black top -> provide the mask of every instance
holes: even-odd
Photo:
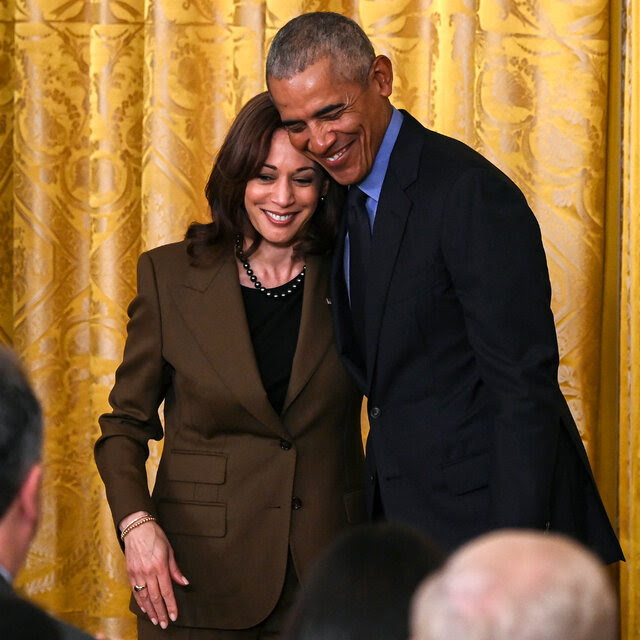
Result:
[[[241,287],[251,337],[258,367],[268,398],[277,413],[281,413],[288,388],[300,325],[304,279],[293,292],[282,298],[273,299],[268,297],[262,292],[250,287]],[[286,292],[291,283],[285,283],[284,285],[268,290],[274,293]]]

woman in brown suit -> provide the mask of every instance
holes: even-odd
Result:
[[[205,191],[213,217],[209,224],[191,225],[185,241],[144,252],[138,263],[138,291],[129,308],[128,337],[110,400],[112,412],[100,418],[102,432],[94,452],[124,549],[133,598],[130,606],[138,616],[139,638],[220,639],[280,637],[283,618],[299,582],[317,555],[347,524],[363,521],[362,470],[363,457],[359,429],[360,396],[341,364],[333,340],[328,280],[340,193],[319,166],[293,149],[266,92],[248,102],[235,120],[219,153]],[[149,440],[165,438],[154,490],[149,494],[145,469]],[[164,400],[164,431],[157,411]]]

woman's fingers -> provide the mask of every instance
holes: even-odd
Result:
[[[174,556],[172,549],[169,562],[169,567],[171,576],[174,581],[185,586],[190,585],[188,580],[181,571],[176,562]]]
[[[156,522],[148,522],[131,531],[125,538],[125,554],[131,586],[137,603],[143,612],[147,614],[153,624],[159,624],[163,629],[167,627],[170,621],[175,621],[179,613],[173,589],[172,577],[180,584],[188,584],[187,580],[180,571],[176,564],[171,546],[163,531]]]
[[[165,601],[165,597],[159,584],[162,577],[158,576],[157,578],[150,578],[146,590],[150,607],[155,613],[155,619],[151,617],[153,624],[159,624],[161,628],[166,629],[170,620]],[[171,599],[173,599],[173,608],[177,609],[173,595],[173,591],[171,587]],[[167,571],[164,576],[169,576]]]

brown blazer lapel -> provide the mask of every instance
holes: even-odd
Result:
[[[263,386],[255,358],[248,326],[234,257],[229,249],[219,249],[214,266],[205,268],[190,268],[183,282],[173,288],[172,294],[183,319],[206,356],[211,367],[241,404],[257,419],[279,435],[286,435],[283,424],[271,405]]]
[[[285,400],[283,412],[293,403],[303,390],[306,384],[321,362],[324,355],[332,343],[333,335],[331,311],[329,304],[329,291],[330,257],[326,256],[310,256],[307,260],[307,271],[305,277],[302,314],[296,352],[294,358],[289,386]]]

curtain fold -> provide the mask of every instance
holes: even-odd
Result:
[[[639,551],[640,535],[640,515],[638,508],[640,493],[640,373],[637,366],[640,361],[640,72],[640,11],[632,6],[632,0],[625,0],[621,29],[621,80],[622,92],[620,159],[620,197],[619,202],[621,241],[620,300],[619,429],[620,457],[620,533],[628,561],[621,568],[621,613],[623,638],[640,638],[640,613],[638,609],[638,592],[640,585]]]
[[[639,574],[634,542],[640,538],[640,525],[633,509],[639,489],[640,336],[639,103],[639,19],[628,0],[543,1],[505,0],[157,0],[0,0],[0,341],[13,344],[29,370],[46,415],[45,472],[42,525],[17,584],[30,598],[87,630],[129,639],[135,636],[124,564],[92,455],[98,416],[108,408],[107,397],[124,343],[127,305],[135,291],[135,264],[140,251],[182,238],[189,222],[208,218],[203,191],[213,158],[233,117],[249,98],[264,88],[264,58],[271,38],[286,21],[303,11],[333,10],[354,18],[395,66],[393,104],[408,110],[428,127],[463,140],[495,162],[521,187],[540,222],[550,270],[561,360],[559,379],[582,435],[611,518],[618,523],[628,561],[620,571],[624,640],[640,639],[636,607]],[[161,445],[153,447],[149,473],[151,482]]]

